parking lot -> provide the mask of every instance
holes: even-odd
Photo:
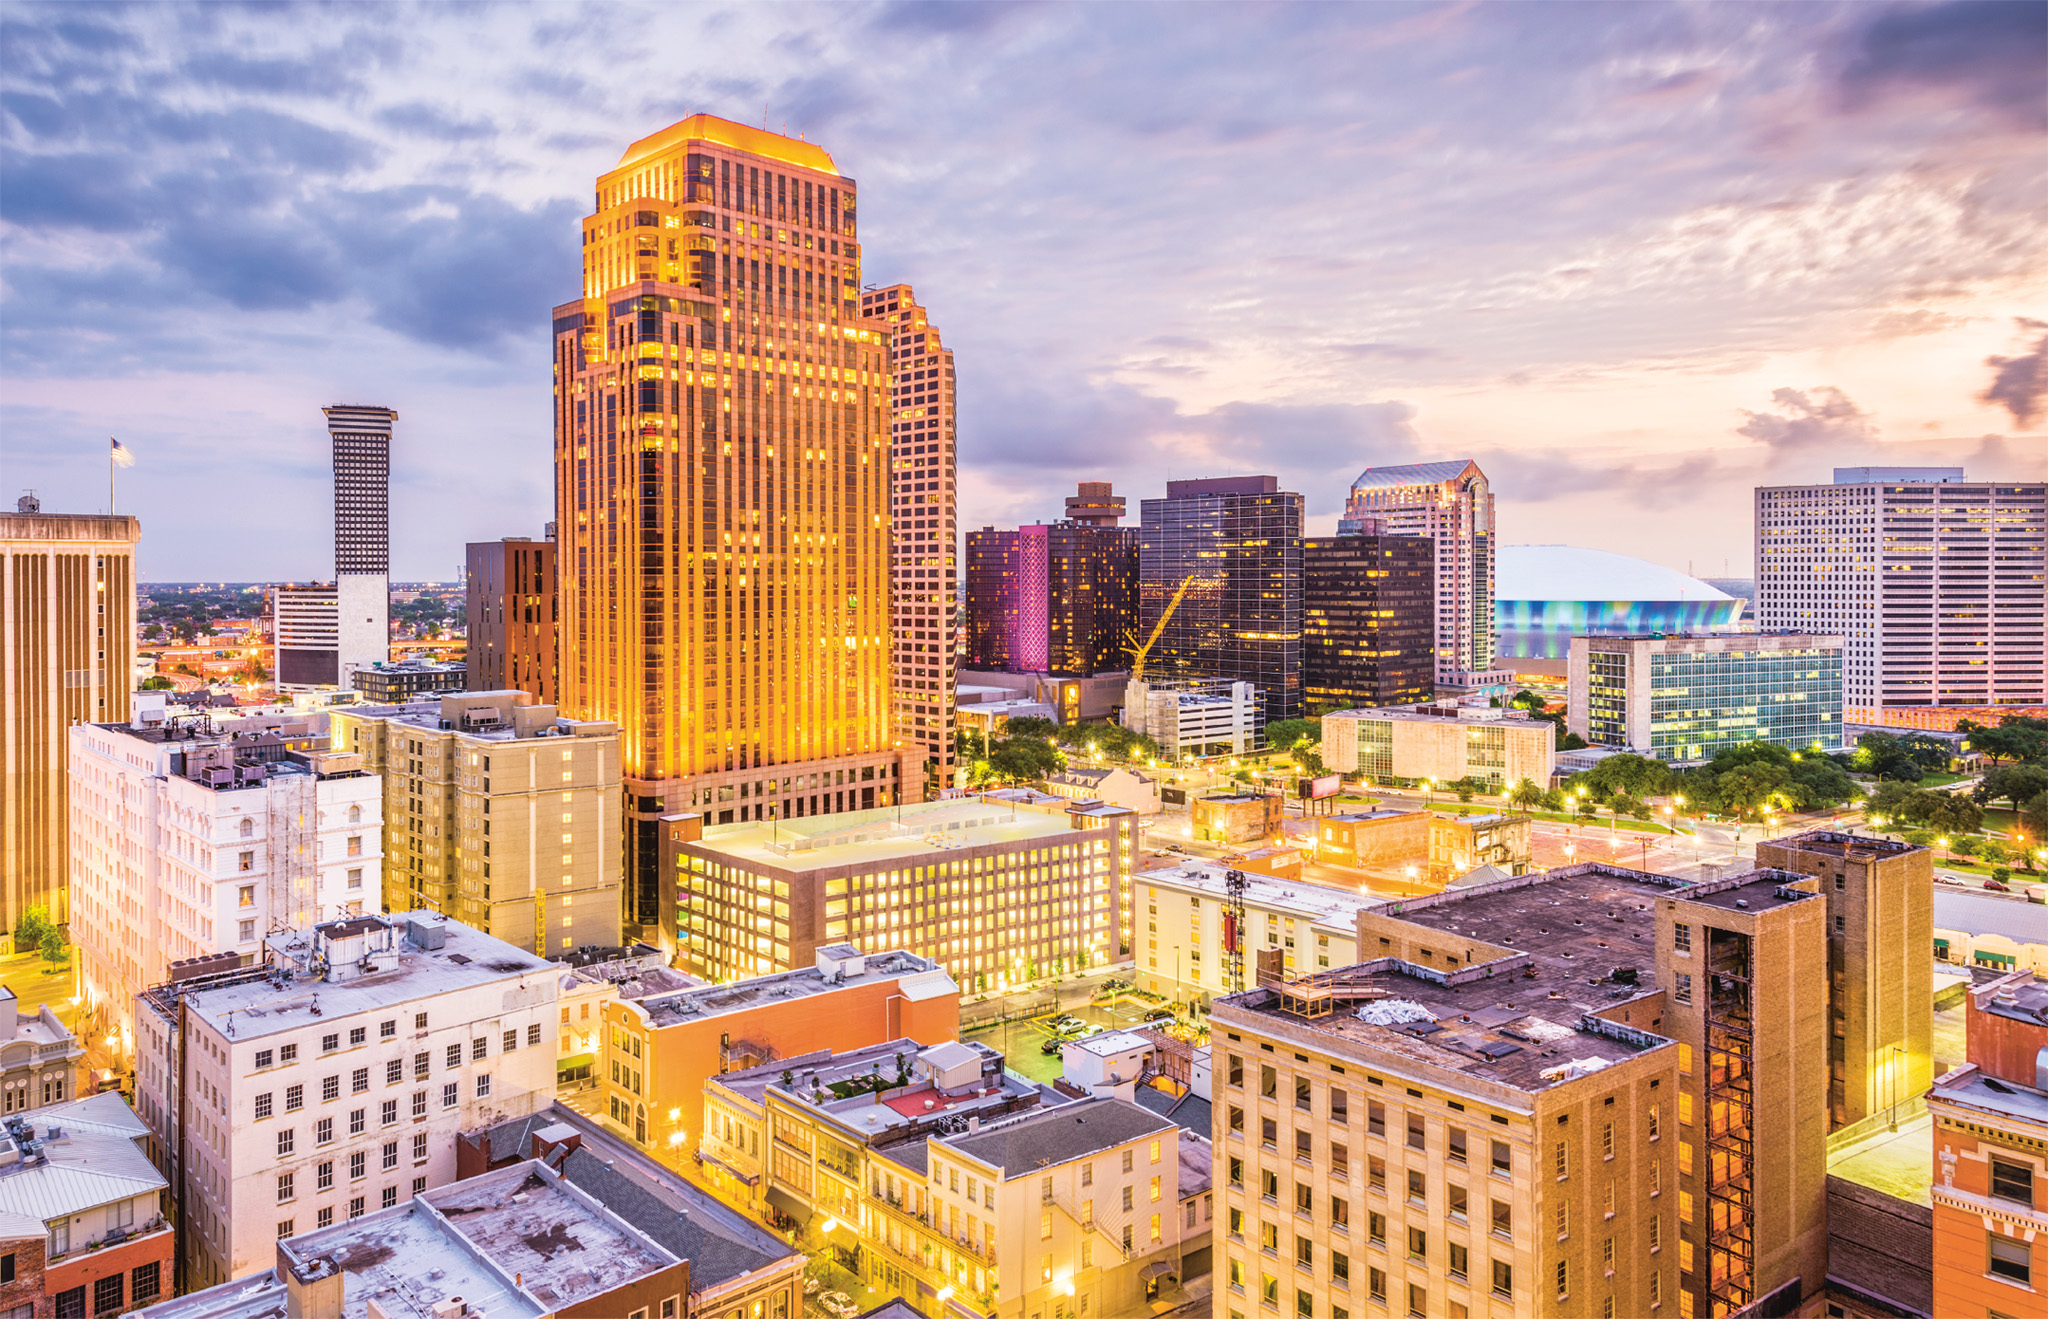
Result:
[[[1029,1019],[1010,1021],[968,1033],[967,1038],[981,1042],[1003,1053],[1009,1068],[1032,1080],[1049,1084],[1062,1074],[1062,1061],[1059,1053],[1044,1054],[1041,1047],[1051,1037],[1050,1024],[1053,1018],[1065,1014],[1110,1031],[1142,1023],[1147,1008],[1125,1001],[1106,1008],[1088,1004],[1077,1005]]]

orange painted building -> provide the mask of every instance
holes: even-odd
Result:
[[[2028,970],[1972,989],[1967,1018],[1968,1062],[1937,1079],[1927,1096],[1933,1143],[1933,1313],[1943,1317],[2048,1315],[2048,986]]]
[[[939,962],[901,950],[865,955],[843,944],[818,949],[814,967],[644,998],[623,997],[606,1003],[596,1076],[606,1096],[604,1125],[670,1165],[682,1167],[698,1147],[705,1082],[713,1075],[823,1049],[842,1051],[906,1037],[934,1043],[958,1038],[959,988]]]

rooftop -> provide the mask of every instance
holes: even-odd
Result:
[[[623,169],[673,147],[692,140],[705,141],[786,164],[838,175],[838,170],[830,154],[820,146],[764,129],[754,128],[702,112],[690,116],[657,133],[633,142],[626,150],[615,170]]]
[[[1073,833],[1068,814],[1025,810],[992,795],[793,819],[705,827],[701,841],[682,845],[691,850],[713,852],[762,867],[791,872],[870,865],[964,848],[1020,843]]]
[[[508,741],[561,736],[590,737],[616,733],[616,722],[562,718],[557,707],[537,704],[524,692],[510,690],[494,692],[455,692],[417,698],[402,704],[361,703],[347,708],[348,717],[379,720],[435,732],[457,732],[466,737],[494,741]]]
[[[621,987],[625,997],[638,1003],[656,1028],[712,1018],[892,979],[898,980],[897,991],[912,1002],[959,991],[957,985],[938,963],[902,949],[845,960],[718,985],[655,995],[638,996]]]
[[[1329,817],[1334,822],[1355,824],[1406,817],[1417,817],[1429,814],[1424,809],[1388,808],[1384,807],[1361,812],[1355,812]]]
[[[1497,552],[1495,595],[1497,601],[1724,602],[1732,597],[1702,580],[1646,560],[1613,552],[1565,545],[1501,545]]]
[[[257,1038],[355,1014],[375,1012],[434,996],[483,985],[558,974],[561,968],[513,945],[433,912],[418,912],[393,917],[367,916],[329,922],[269,938],[270,966],[230,974],[225,983],[198,980],[166,984],[147,991],[147,998],[158,1013],[175,1016],[177,999],[184,997],[190,1017],[233,1039]]]
[[[984,1122],[1039,1102],[1037,1086],[1005,1070],[1003,1056],[980,1042],[946,1041],[928,1048],[907,1038],[838,1053],[823,1050],[713,1077],[711,1084],[760,1106],[771,1088],[791,1102],[813,1110],[874,1145],[931,1134],[974,1116]],[[783,1073],[791,1072],[793,1085],[783,1085]]]
[[[1563,1083],[1668,1042],[1650,1031],[1595,1017],[1655,992],[1655,901],[1668,898],[1753,910],[1791,905],[1815,895],[1785,886],[1808,878],[1765,870],[1703,884],[1594,862],[1380,905],[1376,914],[1510,951],[1503,957],[1458,965],[1447,949],[1444,967],[1387,957],[1218,1000],[1240,1010],[1289,1017],[1310,1030],[1345,1037],[1361,1047],[1530,1092]]]
[[[1825,829],[1815,829],[1799,834],[1769,840],[1768,846],[1809,854],[1864,859],[1896,856],[1926,850],[1918,845],[1882,838],[1843,833]]]
[[[1355,891],[1276,879],[1244,871],[1245,899],[1247,905],[1289,912],[1344,931],[1347,935],[1355,931],[1357,910],[1377,904],[1382,899]],[[1228,897],[1227,866],[1205,861],[1186,861],[1171,867],[1142,872],[1133,877],[1133,882],[1197,893],[1221,901]]]
[[[564,1179],[675,1256],[691,1261],[691,1289],[702,1292],[752,1272],[781,1265],[800,1267],[801,1257],[788,1245],[585,1116],[558,1103],[541,1112],[492,1127],[477,1135],[488,1143],[493,1162],[531,1155],[533,1134],[548,1128],[566,1127],[573,1133],[577,1147],[565,1156],[549,1156]]]
[[[8,1119],[5,1138],[18,1158],[0,1166],[0,1212],[46,1221],[135,1196],[157,1194],[169,1185],[138,1144],[149,1134],[147,1129],[117,1092],[44,1107]]]
[[[1183,1125],[1178,1141],[1179,1178],[1178,1183],[1179,1196],[1184,1201],[1211,1188],[1213,1176],[1213,1153],[1211,1140]],[[1207,1106],[1204,1102],[1205,1117]]]
[[[1051,1166],[1090,1156],[1158,1133],[1176,1130],[1174,1123],[1135,1104],[1120,1099],[1106,1098],[1078,1101],[972,1133],[943,1140],[945,1145],[1009,1176],[1023,1176]]]
[[[1469,460],[1452,460],[1426,463],[1373,467],[1365,469],[1351,484],[1351,490],[1384,489],[1406,486],[1438,484],[1459,479],[1469,471],[1477,474],[1478,468]]]
[[[1447,723],[1452,722],[1478,722],[1528,728],[1548,728],[1544,724],[1529,719],[1526,711],[1501,707],[1466,706],[1438,704],[1401,707],[1365,707],[1331,712],[1323,717],[1383,721]]]
[[[2000,1117],[2022,1120],[2034,1124],[2048,1125],[2048,1091],[1986,1075],[1974,1064],[1965,1064],[1936,1079],[1927,1096],[1930,1102],[1938,1101]]]

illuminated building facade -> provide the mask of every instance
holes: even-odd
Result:
[[[1434,696],[1433,542],[1420,536],[1360,535],[1304,539],[1302,546],[1302,684],[1305,704],[1314,711],[1366,706],[1384,707],[1425,702]]]
[[[135,616],[134,554],[140,526],[134,517],[43,513],[33,495],[20,498],[16,513],[0,514],[0,920],[12,932],[29,906],[46,906],[53,921],[69,920],[68,869],[73,846],[67,811],[70,726],[129,719],[133,683]]]
[[[890,713],[890,347],[886,326],[860,317],[855,185],[817,145],[698,114],[634,144],[597,183],[594,212],[582,223],[583,297],[556,308],[554,377],[561,710],[571,718],[617,722],[626,792],[627,917],[656,934],[660,816],[690,809],[766,821],[824,801],[839,809],[877,808],[918,792],[918,776],[903,777]]]
[[[1794,633],[1709,633],[1701,635],[1575,636],[1570,647],[1567,727],[1594,746],[1631,749],[1669,763],[1709,760],[1722,748],[1761,740],[1795,749],[1842,747],[1842,638]]]
[[[1574,637],[1708,632],[1733,629],[1741,619],[1745,602],[1707,582],[1645,560],[1611,552],[1564,545],[1505,545],[1498,547],[1494,613],[1498,664],[1522,674],[1562,676]]]
[[[968,599],[966,607],[967,663],[976,669],[1082,677],[1127,669],[1136,614],[1140,529],[1064,521],[1048,525],[1027,525],[1014,530],[982,529],[967,536]]]
[[[1248,476],[1168,482],[1166,498],[1142,500],[1138,633],[1148,637],[1184,582],[1189,586],[1146,657],[1145,672],[1149,679],[1238,680],[1254,684],[1261,702],[1261,723],[1301,716],[1302,495],[1280,491],[1274,476]]]
[[[1495,508],[1489,480],[1475,463],[1461,460],[1365,469],[1354,482],[1339,527],[1340,533],[1374,532],[1428,537],[1435,542],[1436,683],[1439,687],[1470,688],[1495,685],[1507,679],[1495,671],[1494,597],[1495,551]]]
[[[539,541],[519,536],[466,545],[466,687],[472,691],[523,690],[544,706],[555,703],[558,684],[556,546],[552,537]]]
[[[862,294],[862,313],[882,328],[893,367],[891,558],[894,720],[898,744],[921,759],[925,792],[953,785],[953,739],[957,652],[954,637],[958,598],[954,357],[906,283]]]
[[[2048,547],[2048,487],[2039,482],[1971,482],[1962,468],[1836,468],[1833,483],[1759,488],[1755,492],[1757,626],[1761,629],[1834,633],[1844,637],[1844,715],[1850,723],[1941,727],[1940,710],[2006,705],[2021,707],[2048,702],[2048,666],[2044,666],[2044,611],[2048,611],[2044,553]]]

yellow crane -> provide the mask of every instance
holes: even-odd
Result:
[[[1181,582],[1142,646],[1137,647],[1132,651],[1133,659],[1130,680],[1134,682],[1142,680],[1146,657],[1159,638],[1195,578],[1194,574],[1190,575]]]

